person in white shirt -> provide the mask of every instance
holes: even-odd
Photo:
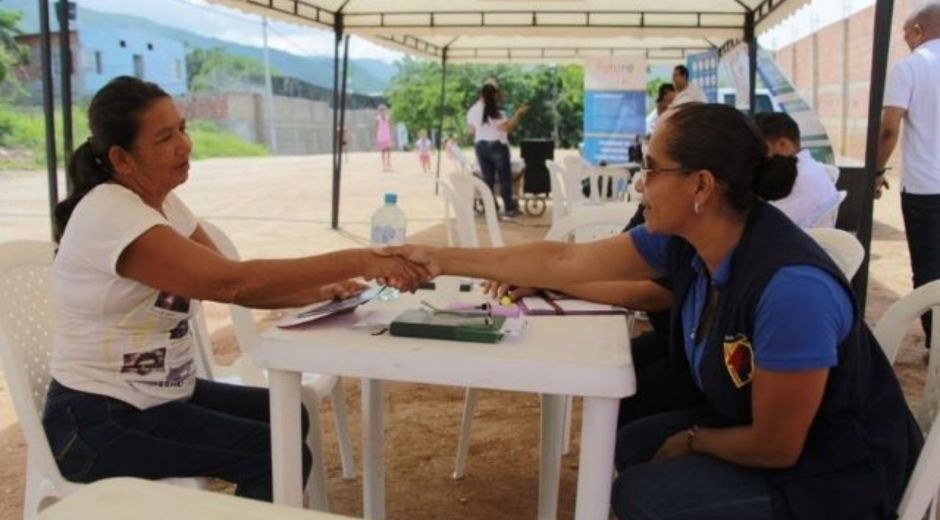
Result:
[[[673,84],[677,92],[670,106],[674,107],[693,102],[708,103],[708,99],[704,92],[695,84],[690,81],[688,69],[683,65],[677,65],[674,69],[672,74]]]
[[[902,144],[901,205],[915,288],[940,278],[940,175],[940,161],[936,158],[940,145],[940,2],[934,1],[924,6],[907,19],[903,27],[903,38],[912,52],[910,56],[896,64],[887,78],[879,138],[874,187],[874,197],[878,199],[887,183],[885,179],[886,165],[897,143],[902,120],[904,124]],[[930,348],[931,326],[930,312],[921,317],[926,336],[926,346]]]
[[[510,119],[498,108],[499,89],[493,83],[487,83],[482,87],[480,98],[468,111],[466,118],[467,125],[474,137],[474,146],[478,162],[485,183],[493,190],[497,174],[499,176],[504,215],[509,216],[516,216],[519,212],[512,197],[512,186],[508,134],[518,125],[519,121],[529,108],[526,104],[521,104]]]
[[[795,223],[802,228],[823,227],[834,227],[837,211],[841,198],[834,184],[820,163],[813,158],[809,150],[801,148],[799,127],[794,119],[786,113],[762,113],[754,116],[755,122],[767,143],[771,154],[796,157],[797,161],[797,173],[789,195],[770,203],[786,214]]]
[[[426,272],[405,262],[391,263],[367,248],[293,259],[236,261],[225,258],[174,190],[188,179],[192,146],[183,116],[169,95],[156,84],[125,76],[113,79],[94,96],[87,111],[91,137],[74,151],[67,172],[74,191],[55,207],[54,217],[58,247],[51,272],[55,313],[51,382],[43,415],[44,429],[62,475],[70,481],[87,482],[120,475],[152,479],[205,476],[236,483],[239,496],[271,501],[272,491],[268,390],[225,384],[196,378],[194,359],[195,344],[189,321],[193,316],[192,300],[209,300],[259,308],[293,307],[358,293],[364,286],[348,278],[356,276],[383,280],[404,289],[414,289]],[[311,465],[310,452],[303,448],[305,476]]]

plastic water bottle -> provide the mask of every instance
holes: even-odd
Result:
[[[375,211],[371,219],[371,246],[391,246],[404,245],[406,236],[406,217],[404,213],[397,205],[397,193],[385,193],[383,205]],[[391,300],[399,297],[399,290],[387,288],[377,297],[381,300]]]

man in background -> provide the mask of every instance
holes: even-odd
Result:
[[[689,80],[689,73],[687,68],[683,65],[677,65],[674,69],[672,74],[673,84],[677,93],[670,106],[675,107],[686,103],[695,102],[708,103],[708,98],[700,88]]]
[[[905,124],[902,142],[902,170],[900,178],[901,206],[913,275],[913,284],[915,288],[940,278],[940,163],[936,156],[940,146],[940,3],[933,0],[915,12],[903,25],[903,38],[912,52],[910,56],[895,65],[887,78],[879,139],[874,190],[874,198],[879,198],[887,183],[885,179],[886,164],[896,146],[902,120]],[[926,347],[930,348],[931,325],[929,312],[921,318],[926,335]]]

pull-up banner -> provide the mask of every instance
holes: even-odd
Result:
[[[621,56],[617,57],[586,59],[584,65],[584,94],[583,155],[592,164],[597,165],[601,160],[609,164],[621,164],[629,162],[629,148],[645,130],[645,106],[646,60],[644,56]]]

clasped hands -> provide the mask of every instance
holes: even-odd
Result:
[[[426,246],[404,245],[379,247],[371,249],[371,257],[367,260],[363,275],[368,280],[374,280],[379,283],[403,291],[412,292],[416,290],[421,283],[442,274],[441,264],[437,257],[437,248]]]

